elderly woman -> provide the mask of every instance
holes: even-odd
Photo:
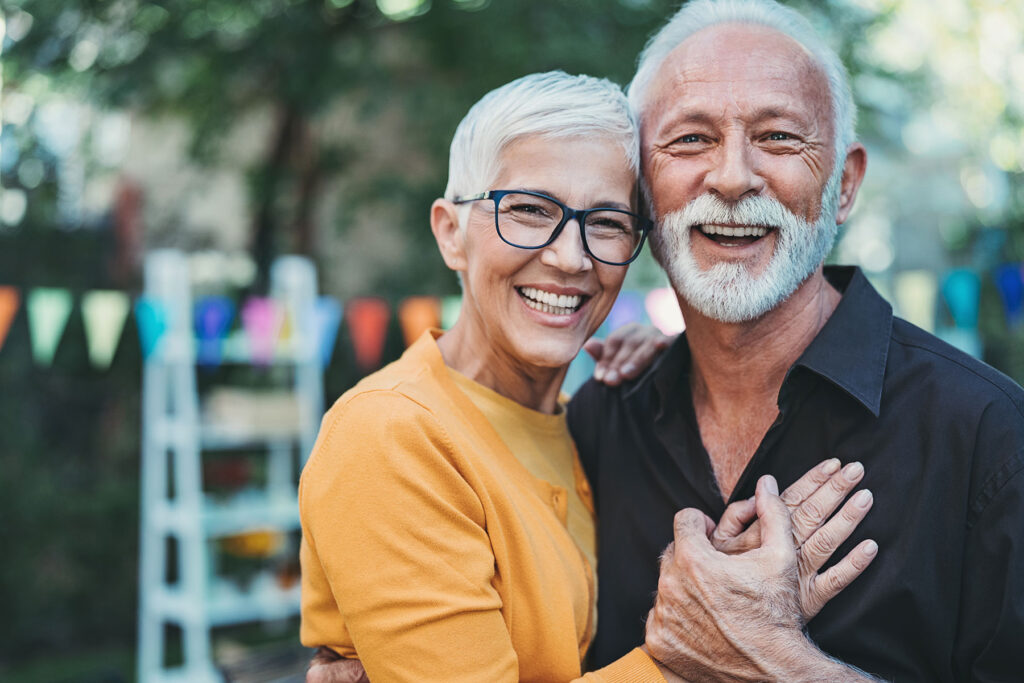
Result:
[[[568,365],[611,310],[629,263],[637,256],[652,223],[637,213],[637,138],[624,98],[616,85],[604,80],[555,72],[524,77],[486,95],[458,126],[451,148],[448,190],[431,208],[430,223],[446,265],[460,275],[464,297],[459,320],[447,333],[426,333],[396,362],[365,379],[339,399],[327,415],[299,486],[302,523],[302,643],[361,660],[373,681],[566,681],[577,678],[595,627],[595,534],[590,494],[567,430],[558,395]],[[610,681],[663,681],[658,665],[639,649],[587,677]]]

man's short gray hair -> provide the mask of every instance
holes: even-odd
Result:
[[[829,83],[834,126],[836,163],[840,164],[845,158],[847,148],[855,141],[856,109],[849,86],[847,72],[836,52],[825,43],[803,15],[772,0],[692,0],[684,5],[648,42],[639,58],[637,71],[628,89],[629,102],[637,120],[642,119],[649,89],[660,67],[671,52],[689,37],[705,28],[722,24],[754,24],[768,27],[790,37],[803,47],[824,72]]]
[[[523,137],[536,135],[551,138],[584,137],[603,137],[619,142],[631,171],[637,174],[639,165],[639,146],[637,128],[621,88],[610,81],[583,75],[573,76],[560,71],[527,75],[489,92],[472,107],[457,128],[450,147],[449,174],[445,197],[451,199],[489,190],[500,172],[500,156],[506,146]]]

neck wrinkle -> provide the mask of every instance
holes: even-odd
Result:
[[[455,325],[436,341],[446,365],[457,372],[509,399],[538,412],[553,414],[557,411],[559,393],[569,366],[557,367],[540,367],[525,363],[502,352],[499,347],[491,343],[481,327],[472,323],[473,317],[464,309]]]

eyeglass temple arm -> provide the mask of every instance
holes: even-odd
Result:
[[[473,195],[462,197],[456,197],[451,200],[454,203],[462,203],[484,199],[488,199],[491,193],[489,192],[485,192]]]

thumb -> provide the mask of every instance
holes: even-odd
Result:
[[[677,545],[686,539],[702,541],[710,547],[709,537],[715,526],[713,521],[704,513],[694,508],[686,508],[676,513],[674,520],[674,540]]]
[[[755,503],[758,516],[761,521],[761,541],[762,547],[773,547],[787,549],[793,549],[793,538],[792,525],[788,508],[779,495],[777,481],[770,475],[764,475],[758,482],[755,494]]]
[[[604,340],[592,336],[583,346],[584,350],[596,361],[600,361],[603,354],[604,344]]]

